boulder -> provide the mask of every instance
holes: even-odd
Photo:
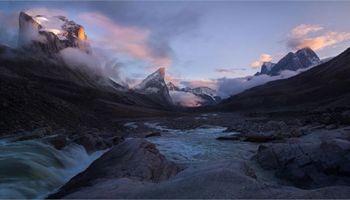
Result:
[[[333,139],[319,143],[291,143],[277,144],[261,145],[259,146],[256,158],[261,167],[268,170],[275,170],[275,176],[288,180],[295,186],[300,188],[309,189],[335,185],[350,185],[350,141],[339,139]]]
[[[60,134],[58,135],[56,135],[52,137],[50,137],[46,139],[48,143],[55,147],[55,148],[60,150],[61,149],[67,145],[68,144],[68,140],[66,136],[67,135]]]
[[[242,134],[229,134],[231,135],[220,136],[215,139],[219,140],[240,140],[242,136],[240,135]]]
[[[85,187],[97,185],[101,182],[106,182],[124,178],[127,178],[134,181],[141,181],[153,183],[157,183],[168,179],[176,174],[183,169],[183,168],[172,162],[167,160],[156,148],[155,145],[143,139],[129,139],[114,147],[91,164],[87,169],[70,180],[65,186],[60,189],[58,193],[49,196],[49,198],[60,198]]]
[[[82,145],[89,152],[93,152],[93,151],[106,149],[120,143],[123,139],[123,138],[114,134],[110,132],[106,132],[98,130],[99,129],[89,128],[83,128],[83,129],[76,131],[71,137],[73,142]]]
[[[150,131],[152,132],[147,132],[143,135],[145,135],[145,138],[159,136],[161,136],[161,133],[157,131]]]
[[[241,133],[237,134],[233,134],[225,136],[221,136],[216,139],[221,140],[237,140],[241,141],[259,143],[268,142],[276,140],[280,140],[284,138],[279,135],[275,135],[275,133],[273,132],[265,132],[263,133],[249,133],[243,134]]]
[[[231,160],[217,161],[212,161],[198,165],[188,167],[171,178],[165,181],[159,182],[140,181],[134,178],[107,178],[100,179],[96,178],[94,184],[90,186],[82,187],[78,190],[63,196],[50,196],[50,198],[61,197],[69,199],[164,199],[277,199],[295,198],[299,199],[312,198],[350,198],[350,187],[343,186],[327,187],[314,190],[305,190],[293,187],[277,184],[262,177],[259,170],[255,170],[254,165],[249,165],[249,163],[238,159]]]
[[[104,140],[104,139],[100,137],[96,134],[92,133],[85,133],[73,140],[73,142],[81,145],[89,152],[95,151],[98,150],[102,150],[108,148],[109,146]]]
[[[350,124],[350,110],[348,110],[341,113],[342,120],[344,124]]]

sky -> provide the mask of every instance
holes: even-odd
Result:
[[[125,82],[132,84],[143,78],[159,67],[167,67],[167,79],[179,84],[193,86],[203,85],[212,86],[214,81],[252,75],[259,71],[262,62],[269,61],[276,62],[290,51],[295,51],[300,48],[309,46],[322,58],[336,56],[350,46],[350,1],[218,1],[134,1],[130,2],[122,1],[66,1],[62,2],[48,1],[18,1],[12,2],[0,1],[0,42],[10,45],[15,45],[18,28],[18,13],[23,10],[27,10],[46,15],[64,15],[85,27],[88,38],[95,52],[108,64],[112,64]]]

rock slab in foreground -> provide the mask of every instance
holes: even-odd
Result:
[[[258,150],[257,157],[258,162],[264,169],[271,170],[275,170],[276,175],[291,182],[294,186],[307,189],[313,188],[317,188],[334,185],[345,185],[350,186],[350,142],[343,139],[332,139],[319,143],[298,143],[292,144],[288,143],[282,144],[261,145]]]
[[[50,198],[87,199],[135,199],[139,198],[144,199],[163,199],[184,198],[188,199],[197,198],[207,199],[230,198],[325,198],[350,198],[350,187],[344,186],[334,186],[311,190],[305,190],[294,187],[281,185],[272,180],[264,178],[263,172],[245,161],[235,159],[222,161],[209,162],[191,166],[182,171],[180,167],[164,158],[152,144],[143,139],[129,139],[114,148],[98,159],[84,172],[76,176],[57,193],[48,197]]]
[[[73,193],[85,187],[94,186],[98,187],[99,185],[116,180],[125,180],[137,183],[138,181],[153,182],[158,182],[166,180],[179,172],[183,168],[168,160],[156,149],[155,145],[143,139],[129,139],[114,147],[94,162],[83,172],[74,177],[55,194],[49,196],[48,198],[61,198],[71,193]],[[85,196],[84,198],[89,198],[89,196]]]

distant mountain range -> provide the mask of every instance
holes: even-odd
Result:
[[[201,106],[210,105],[214,105],[220,102],[221,101],[221,97],[216,94],[218,93],[214,90],[208,87],[197,87],[193,88],[187,87],[181,88],[177,86],[171,82],[168,82],[167,85],[169,91],[176,91],[181,92],[190,93],[202,99],[201,104]]]
[[[223,101],[220,106],[222,110],[259,110],[284,109],[291,108],[299,110],[330,108],[348,108],[350,100],[350,49],[348,49],[332,59],[325,62],[315,67],[288,79],[273,81],[260,86],[255,87],[233,96]],[[319,62],[316,58],[314,63],[308,62],[310,64],[315,64]]]
[[[181,88],[177,86],[171,82],[165,83],[165,68],[160,68],[150,75],[145,78],[142,82],[133,88],[134,91],[147,96],[162,105],[167,106],[176,106],[178,102],[174,102],[171,96],[172,91],[180,92],[188,94],[191,94],[200,98],[200,102],[198,102],[198,106],[210,105],[214,105],[220,102],[221,98],[218,96],[216,91],[210,88],[206,87],[201,87],[191,88],[187,87]]]
[[[34,120],[39,120],[40,116],[45,116],[48,120],[50,114],[40,108],[42,102],[52,106],[51,113],[58,113],[57,118],[64,119],[59,113],[70,113],[81,118],[87,118],[86,123],[94,120],[91,116],[97,115],[106,120],[105,117],[117,115],[112,110],[118,110],[120,115],[128,116],[132,113],[124,113],[124,108],[136,110],[139,115],[153,113],[157,110],[173,110],[177,105],[172,98],[171,93],[191,95],[200,99],[200,106],[219,104],[219,108],[225,110],[254,109],[262,109],[277,108],[287,106],[314,105],[318,106],[341,105],[347,105],[348,96],[350,53],[350,49],[330,60],[322,60],[309,48],[303,48],[294,53],[290,52],[277,63],[263,63],[261,71],[254,76],[245,80],[248,82],[262,75],[274,77],[286,70],[293,71],[300,71],[299,75],[283,80],[273,81],[247,90],[224,100],[219,97],[216,91],[208,87],[182,88],[171,82],[166,83],[164,79],[165,75],[165,69],[161,68],[145,78],[142,82],[132,89],[120,84],[115,79],[96,74],[83,68],[70,68],[59,56],[60,51],[67,48],[74,48],[90,56],[92,52],[84,28],[63,16],[51,17],[40,15],[33,16],[22,11],[19,20],[20,27],[19,32],[19,49],[14,49],[4,46],[0,46],[0,62],[2,97],[13,98],[23,102],[21,110],[34,115],[29,117]],[[2,114],[13,113],[13,117],[20,116],[19,110],[14,106],[1,107]],[[8,120],[1,122],[10,124],[16,121],[9,116]],[[71,123],[62,119],[62,125]],[[25,121],[29,119],[22,119],[22,123],[29,126]],[[9,124],[2,127],[11,127]],[[310,70],[302,72],[305,68]],[[9,105],[5,103],[1,105]]]
[[[315,66],[321,63],[320,59],[314,51],[310,48],[303,48],[294,53],[290,52],[280,60],[276,63],[266,62],[265,61],[261,67],[261,71],[256,74],[256,76],[266,74],[264,75],[276,76],[280,74],[281,72],[285,70],[296,71],[300,69],[304,69],[313,66]]]

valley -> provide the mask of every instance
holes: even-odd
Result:
[[[157,18],[155,13],[161,13],[170,7],[162,7],[158,11],[130,26],[108,17],[101,12],[75,13],[68,18],[65,12],[54,15],[43,9],[17,10],[12,20],[16,27],[16,45],[0,44],[0,199],[310,199],[350,199],[350,48],[336,47],[338,40],[347,41],[345,32],[327,32],[327,37],[316,37],[317,41],[327,38],[327,42],[313,44],[312,36],[326,28],[316,25],[301,24],[288,33],[288,53],[263,54],[248,68],[214,68],[207,72],[206,64],[225,62],[225,54],[231,55],[227,67],[246,58],[240,54],[245,44],[237,51],[225,52],[218,58],[194,51],[195,46],[177,53],[189,59],[177,58],[169,41],[189,28],[176,30],[178,19],[185,25],[192,17],[181,18],[187,11],[176,16],[171,23],[171,12],[165,14],[166,23],[160,23],[162,27],[151,26]],[[204,45],[201,50],[207,50],[211,40],[221,40],[210,36],[197,40]],[[322,50],[327,47],[342,49],[341,53],[331,57]],[[192,49],[204,62],[193,69]],[[105,5],[106,2],[74,2],[81,9],[87,9],[91,3]],[[125,18],[147,9],[142,9],[130,13]],[[171,30],[157,30],[170,24]],[[111,1],[111,5],[130,5]],[[225,41],[223,46],[239,43]],[[77,24],[82,20],[86,25]],[[152,23],[144,23],[151,18]]]

